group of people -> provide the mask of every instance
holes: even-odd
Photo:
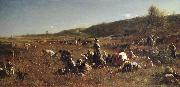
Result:
[[[65,67],[63,70],[66,71],[73,71],[83,73],[85,68],[88,65],[92,67],[102,67],[106,65],[115,66],[124,66],[120,68],[123,70],[121,71],[132,71],[130,70],[141,68],[141,66],[136,62],[131,62],[128,60],[134,57],[136,57],[135,56],[132,51],[129,51],[129,53],[125,53],[125,49],[118,49],[117,52],[111,55],[104,51],[104,53],[102,53],[101,48],[99,42],[99,41],[96,37],[94,40],[93,51],[89,50],[88,51],[87,53],[82,55],[82,58],[77,60],[76,62],[74,61],[70,52],[71,51],[65,50],[60,50],[61,56],[61,58],[60,58],[63,63]],[[169,47],[169,49],[171,53],[170,55],[174,58],[176,58],[176,48],[174,44],[170,44]],[[152,46],[153,40],[152,36],[150,36],[147,38],[147,42],[149,46]]]
[[[72,59],[72,55],[71,55],[70,51],[66,50],[60,50],[59,53],[61,53],[61,57],[60,59],[65,67],[63,69],[62,68],[60,72],[63,73],[61,72],[66,73],[66,72],[81,73],[86,73],[84,72],[88,70],[92,68],[90,67],[97,67],[102,65],[105,64],[105,63],[101,56],[100,50],[100,46],[97,39],[95,39],[95,43],[93,47],[94,48],[94,52],[93,52],[89,50],[88,50],[87,54],[82,54],[81,57],[82,55],[82,59],[78,59],[76,62]]]
[[[71,54],[68,50],[62,50],[58,51],[61,53],[61,58],[60,59],[65,67],[63,69],[59,69],[58,72],[58,73],[63,74],[65,74],[69,72],[74,73],[82,74],[86,72],[84,71],[91,69],[91,67],[89,66],[87,61],[86,58],[82,59],[78,59],[76,62],[72,59],[72,55]]]
[[[176,47],[174,43],[172,43],[169,45],[170,55],[172,58],[176,58]],[[147,45],[150,46],[154,46],[155,42],[153,35],[151,35],[147,37]]]
[[[68,50],[59,50],[60,56],[60,61],[63,63],[64,67],[64,68],[58,70],[58,73],[64,74],[69,73],[85,74],[85,73],[93,68],[95,68],[107,66],[121,66],[120,69],[123,72],[127,72],[139,69],[141,66],[136,62],[132,62],[129,60],[136,56],[130,50],[128,54],[127,54],[124,49],[117,49],[119,50],[115,53],[111,55],[104,51],[104,53],[102,53],[100,43],[99,45],[99,41],[96,37],[94,40],[93,51],[89,50],[88,50],[86,54],[82,54],[81,56],[82,58],[75,61],[74,62],[73,57],[70,51]],[[12,74],[14,74],[14,67],[12,63],[8,60],[4,61],[6,62],[0,62],[0,76],[8,76]],[[176,58],[176,47],[174,44],[170,44],[169,47],[171,57]],[[176,73],[172,72],[170,68],[167,68],[164,74],[164,75],[166,79],[169,75],[170,76],[176,77],[177,75]],[[47,53],[53,58],[58,53],[56,53],[51,50],[44,50],[41,52],[46,53]],[[16,73],[18,74],[18,78],[23,80],[25,75],[28,75],[25,73],[23,73],[19,71]],[[147,41],[148,45],[152,46],[153,44],[153,40],[151,36],[147,38]],[[179,75],[178,78],[180,78]]]
[[[99,44],[99,40],[95,38],[94,40],[93,51],[89,50],[88,51],[86,54],[81,54],[82,58],[77,60],[76,62],[74,61],[70,52],[71,51],[65,50],[60,50],[59,53],[61,53],[60,58],[61,61],[65,67],[58,72],[63,73],[65,73],[64,74],[68,72],[79,73],[84,73],[92,68],[102,67],[107,66],[119,66],[123,65],[124,68],[126,68],[126,71],[131,71],[133,67],[134,68],[139,68],[140,66],[135,62],[130,62],[128,57],[130,57],[130,58],[135,55],[133,53],[131,50],[129,56],[125,53],[123,49],[120,50],[120,48],[115,54],[111,55],[104,51],[104,53],[103,54],[100,48],[101,48]]]

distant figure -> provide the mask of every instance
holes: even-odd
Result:
[[[169,50],[171,51],[170,55],[172,56],[170,57],[176,58],[176,47],[172,42],[169,46]]]
[[[153,36],[151,35],[147,37],[147,45],[149,46],[153,46],[154,42],[153,44]]]
[[[98,42],[100,41],[96,38],[94,39],[94,43],[93,47],[94,51],[93,62],[97,65],[99,65],[99,61],[101,57],[100,46]]]
[[[94,42],[95,42],[93,46],[94,51],[93,60],[94,64],[95,62],[95,66],[98,66],[106,64],[105,63],[105,62],[101,55],[100,46],[98,42],[100,41],[96,38],[95,37]]]

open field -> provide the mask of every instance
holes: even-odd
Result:
[[[85,46],[59,43],[59,40],[63,40],[64,39],[52,40],[44,40],[42,39],[38,41],[37,39],[18,38],[16,39],[2,39],[2,41],[8,41],[13,42],[15,43],[17,48],[24,48],[23,42],[24,43],[31,43],[31,45],[28,50],[17,55],[15,55],[15,57],[12,61],[13,65],[14,65],[16,70],[19,69],[20,71],[28,73],[28,75],[26,76],[24,81],[20,81],[16,80],[16,75],[5,78],[0,80],[0,85],[4,87],[5,86],[9,87],[11,86],[16,87],[36,86],[40,87],[49,86],[58,86],[65,87],[63,86],[78,87],[86,87],[84,86],[91,87],[111,87],[118,86],[116,87],[129,86],[133,86],[137,87],[142,86],[155,86],[157,85],[166,86],[165,84],[161,84],[159,83],[155,80],[153,75],[157,72],[162,72],[164,67],[156,65],[152,67],[144,67],[143,65],[147,64],[146,59],[139,57],[135,59],[134,59],[130,61],[135,61],[139,63],[142,67],[142,69],[140,69],[134,72],[126,72],[128,73],[116,72],[118,71],[118,67],[108,67],[93,69],[89,72],[84,75],[86,76],[73,75],[75,74],[59,75],[55,74],[55,73],[58,69],[59,68],[63,68],[61,61],[59,59],[60,55],[59,53],[57,58],[52,60],[49,57],[42,54],[42,49],[51,49],[55,51],[56,52],[61,49],[66,49],[71,51],[73,55],[73,60],[77,60],[77,59],[81,58],[81,54],[87,53],[87,49],[92,49],[92,45],[90,44]],[[120,40],[100,39],[100,45],[102,46],[101,50],[106,51],[111,54],[115,52],[115,49],[112,49],[106,46],[108,45],[109,47],[111,43],[117,44],[115,43],[127,43],[128,40],[124,41]],[[169,65],[173,67],[176,71],[180,72],[180,60],[176,59],[174,63]],[[141,46],[135,45],[130,47],[133,50],[146,48],[146,46]],[[178,52],[180,50],[178,42],[176,44]],[[167,45],[166,43],[165,46]],[[159,47],[161,46],[160,44]],[[138,55],[140,54],[135,54]]]
[[[0,0],[0,78],[0,87],[147,87],[180,87],[180,10],[179,8],[180,0],[103,0]]]

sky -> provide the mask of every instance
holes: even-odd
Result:
[[[59,32],[63,30],[71,29],[76,28],[84,28],[88,27],[105,22],[111,22],[126,19],[132,18],[138,16],[142,16],[147,15],[147,11],[150,6],[154,5],[166,11],[166,12],[171,14],[171,13],[175,12],[176,14],[180,14],[180,0],[0,0],[0,36],[20,35],[29,34],[34,34],[45,33],[45,31],[49,31],[51,33]]]

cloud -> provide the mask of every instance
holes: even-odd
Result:
[[[57,27],[54,25],[48,25],[43,27],[45,29],[51,29]]]
[[[59,27],[56,25],[48,25],[43,27],[44,30],[49,32],[50,33],[55,33],[60,31]]]
[[[49,28],[53,29],[57,26],[50,25],[52,26],[49,26]]]
[[[128,19],[132,17],[132,15],[128,13],[123,16],[127,19]]]
[[[126,19],[129,19],[139,16],[136,14],[127,13],[122,16]]]

